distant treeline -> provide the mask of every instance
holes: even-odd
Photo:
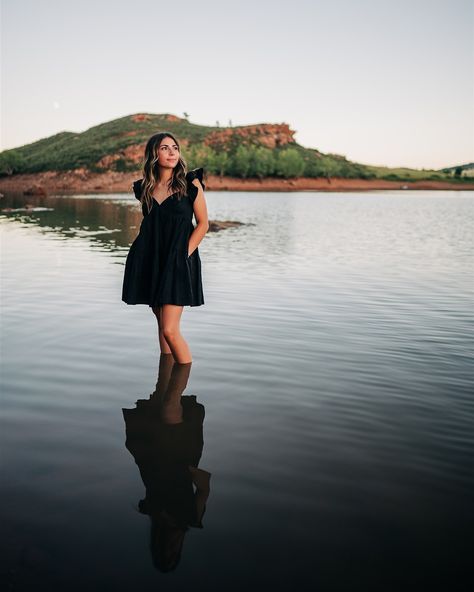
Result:
[[[281,177],[285,178],[306,177],[330,177],[375,178],[375,174],[367,170],[364,166],[349,162],[342,157],[316,154],[304,149],[293,147],[278,148],[274,150],[260,146],[247,146],[241,145],[233,153],[222,151],[218,151],[206,146],[196,146],[189,148],[184,156],[191,168],[198,166],[205,167],[206,172],[217,175],[244,178],[252,178]]]
[[[204,145],[194,145],[185,150],[183,156],[191,168],[198,166],[204,167],[207,173],[223,176],[229,176],[243,178],[255,178],[276,177],[291,178],[304,176],[311,177],[332,177],[375,178],[375,174],[362,165],[347,161],[344,157],[323,155],[298,147],[290,147],[271,149],[260,146],[239,146],[233,153],[225,150],[217,150]],[[22,149],[12,149],[0,153],[0,174],[5,175],[36,172],[47,170],[69,170],[84,166],[93,172],[104,172],[111,169],[121,172],[132,172],[141,167],[136,162],[119,157],[106,168],[96,165],[97,161],[101,154],[88,153],[87,158],[69,158],[70,138],[68,142],[58,142],[60,146],[50,146],[41,151],[42,158],[38,159],[38,149],[33,158]]]

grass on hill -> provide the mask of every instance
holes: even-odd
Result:
[[[292,143],[272,149],[265,147],[257,134],[229,134],[226,144],[212,147],[205,144],[205,137],[218,130],[234,130],[238,128],[222,128],[192,124],[185,118],[179,118],[166,114],[138,114],[124,117],[92,127],[82,133],[62,132],[18,148],[0,152],[0,176],[49,171],[66,171],[79,168],[85,168],[93,172],[103,172],[111,170],[136,172],[142,166],[135,159],[127,158],[123,153],[128,147],[146,142],[158,130],[167,130],[186,142],[183,154],[190,167],[203,166],[208,173],[245,178],[285,177],[334,177],[395,180],[399,181],[432,180],[457,180],[461,183],[469,179],[453,177],[452,171],[421,170],[406,168],[379,167],[351,162],[341,155],[327,154]],[[106,166],[100,166],[100,160],[108,156],[112,157]]]

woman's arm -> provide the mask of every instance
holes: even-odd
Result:
[[[190,256],[198,246],[209,229],[209,225],[206,200],[205,201],[204,191],[199,179],[196,178],[191,182],[199,189],[193,205],[195,217],[197,222],[196,226],[189,239],[188,248],[188,256]]]

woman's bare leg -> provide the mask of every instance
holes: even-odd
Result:
[[[162,354],[170,354],[172,353],[165,338],[163,334],[162,307],[153,307],[152,309],[157,319],[158,325],[159,342],[160,346],[160,350]]]
[[[170,304],[164,304],[162,307],[161,319],[162,323],[162,332],[165,340],[173,355],[175,362],[183,364],[192,362],[191,352],[187,343],[180,332],[180,321],[183,310],[183,306],[179,306]]]

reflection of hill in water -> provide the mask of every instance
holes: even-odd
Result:
[[[63,197],[47,196],[25,196],[21,194],[9,194],[0,199],[0,216],[19,221],[23,224],[38,226],[46,233],[50,232],[69,238],[80,238],[87,239],[92,247],[96,247],[103,251],[127,251],[130,245],[138,234],[143,217],[138,201],[127,196],[122,199],[112,196],[105,198],[101,196],[67,196]],[[211,222],[210,232],[240,224],[232,222],[225,222],[221,224]],[[32,212],[25,209],[25,205],[32,206]],[[46,208],[36,212],[33,208]],[[7,211],[18,207],[19,211]]]
[[[85,238],[93,245],[97,245],[101,250],[118,251],[127,249],[137,234],[141,223],[142,215],[140,208],[127,197],[122,202],[116,198],[66,197],[42,196],[24,196],[20,194],[10,194],[4,196],[0,201],[3,216],[20,221],[24,224],[39,226],[45,233],[49,232],[71,238]],[[54,208],[46,211],[35,211],[3,212],[4,208],[24,208],[26,204],[36,207]]]

